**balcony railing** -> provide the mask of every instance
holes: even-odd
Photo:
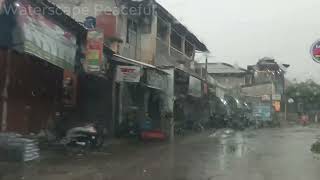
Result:
[[[181,64],[188,64],[192,61],[192,57],[188,57],[187,55],[176,49],[172,47],[170,47],[170,51],[169,52],[169,47],[168,43],[165,42],[159,38],[157,38],[156,51],[156,62],[155,60],[156,65],[161,66],[171,66],[169,65],[177,66]]]

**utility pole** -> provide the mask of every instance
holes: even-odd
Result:
[[[208,57],[206,54],[205,68],[205,79],[207,83],[208,77],[208,70],[207,72],[208,68]]]

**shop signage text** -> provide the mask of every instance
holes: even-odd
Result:
[[[115,76],[115,81],[120,82],[140,82],[141,72],[141,68],[136,66],[117,66],[116,77]]]
[[[19,13],[18,17],[19,27],[21,28],[22,32],[23,47],[22,51],[29,53],[47,61],[55,65],[64,69],[73,69],[75,64],[76,44],[76,37],[71,33],[67,31],[52,21],[45,17],[40,13],[34,13],[33,8],[29,2],[25,0],[21,0],[18,7]],[[26,10],[30,10],[27,13]]]

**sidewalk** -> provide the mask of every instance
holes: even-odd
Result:
[[[146,157],[153,158],[162,158],[157,156],[160,154],[167,154],[170,144],[169,142],[152,142],[146,143],[133,140],[119,139],[113,139],[106,144],[100,151],[90,152],[83,154],[71,154],[65,151],[61,151],[45,150],[41,151],[41,158],[37,161],[26,163],[6,163],[0,162],[0,180],[14,180],[18,179],[29,180],[41,180],[45,179],[54,180],[80,179],[101,180],[109,179],[114,175],[121,175],[123,169],[134,169],[137,164],[143,164]],[[174,144],[179,144],[185,142],[195,141],[198,137],[203,136],[203,137],[208,136],[209,131],[199,134],[194,134],[183,137],[177,137]],[[100,172],[107,172],[104,174],[98,173]]]

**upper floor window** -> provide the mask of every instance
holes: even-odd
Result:
[[[130,44],[134,42],[136,42],[137,34],[138,26],[136,22],[130,19],[128,19],[127,22],[127,29],[126,42]]]
[[[172,31],[171,36],[171,46],[180,51],[182,50],[182,38],[176,31]]]
[[[189,41],[185,41],[185,53],[188,57],[192,57],[194,53],[194,47]]]
[[[169,31],[168,23],[164,20],[159,17],[158,16],[157,27],[157,37],[163,40],[166,40],[168,35],[169,35],[168,31]]]

